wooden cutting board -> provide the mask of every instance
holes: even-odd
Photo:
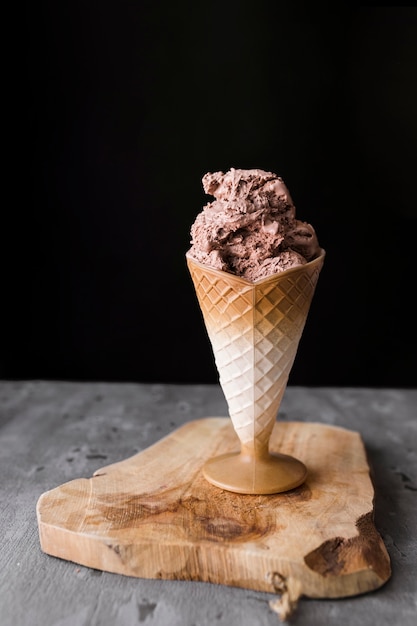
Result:
[[[363,441],[357,432],[316,423],[276,422],[269,449],[296,456],[308,467],[308,478],[302,486],[287,493],[263,496],[234,494],[210,485],[201,474],[202,464],[212,456],[240,449],[230,418],[209,417],[188,423],[147,449],[130,458],[98,470],[93,477],[73,480],[41,495],[36,506],[41,547],[45,553],[96,569],[142,578],[205,581],[278,594],[279,598],[269,604],[284,620],[290,615],[302,595],[314,598],[345,597],[372,591],[384,584],[391,575],[390,560],[383,542],[373,523],[374,492]]]

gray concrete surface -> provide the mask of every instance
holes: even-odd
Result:
[[[278,616],[269,607],[270,594],[204,583],[136,579],[97,571],[45,555],[40,549],[35,509],[37,500],[43,492],[72,479],[89,476],[101,466],[124,459],[145,448],[187,421],[207,416],[226,416],[227,408],[220,387],[208,385],[191,386],[33,381],[0,381],[0,626],[173,626],[272,626],[280,623]],[[391,579],[379,590],[353,598],[333,600],[302,599],[291,622],[297,626],[347,625],[358,626],[415,626],[417,619],[417,390],[328,388],[302,388],[288,386],[278,417],[283,420],[315,421],[342,426],[360,432],[367,448],[375,486],[375,522],[391,557],[393,573]]]

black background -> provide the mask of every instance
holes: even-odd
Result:
[[[1,366],[1,377],[186,383],[217,382],[217,373],[185,261],[191,224],[207,200],[200,183],[204,172],[237,168],[262,168],[282,175],[296,204],[298,217],[314,225],[327,256],[289,384],[318,385],[414,387],[416,382],[415,261],[417,231],[416,132],[417,9],[413,7],[331,7],[289,2],[96,2],[73,1],[26,3],[16,46],[24,59],[16,79],[16,116],[12,126],[14,147],[19,147],[11,170],[16,175],[7,212],[12,218],[12,228],[3,230],[4,246],[12,243],[4,268],[9,292],[5,298]]]

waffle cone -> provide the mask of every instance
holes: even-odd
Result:
[[[187,255],[187,262],[212,348],[221,386],[227,402],[231,420],[243,446],[263,448],[268,442],[287,383],[289,374],[293,364],[325,255],[323,250],[320,256],[307,264],[278,273],[253,283],[229,273],[204,266]]]

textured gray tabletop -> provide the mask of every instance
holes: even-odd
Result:
[[[40,549],[36,516],[36,503],[42,493],[72,479],[91,476],[101,466],[124,459],[147,447],[189,420],[210,416],[227,416],[226,404],[220,387],[208,385],[189,386],[118,383],[85,383],[34,381],[13,382],[4,380],[0,385],[0,622],[1,626],[126,626],[138,624],[165,626],[253,625],[266,626],[280,624],[279,617],[269,607],[270,594],[204,583],[138,579],[97,571],[46,555]],[[292,620],[292,624],[313,626],[327,624],[416,626],[417,615],[417,390],[383,390],[339,388],[302,388],[288,386],[278,415],[281,420],[314,421],[341,426],[361,433],[368,453],[375,487],[375,523],[389,552],[393,571],[391,579],[379,590],[353,598],[333,600],[302,599]]]

